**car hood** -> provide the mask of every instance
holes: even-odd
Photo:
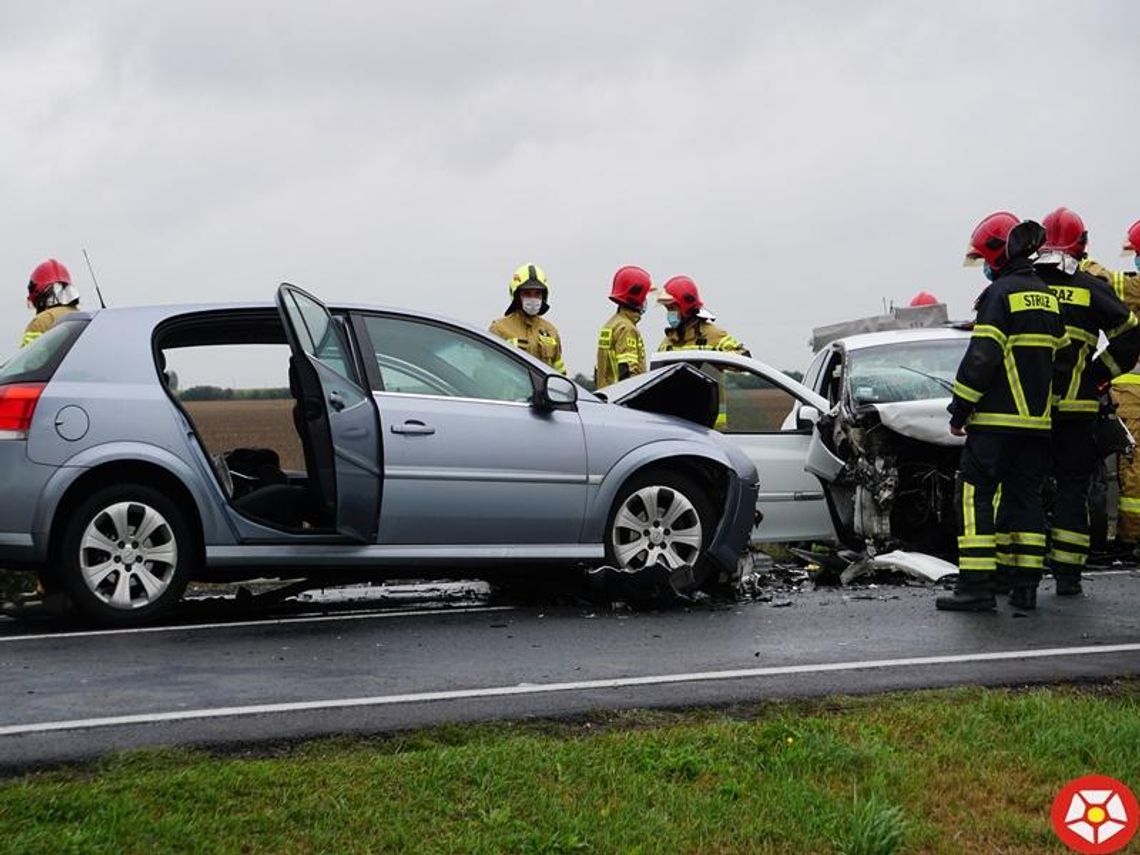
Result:
[[[602,389],[596,394],[609,402],[640,411],[678,417],[709,428],[713,427],[717,419],[719,404],[719,387],[715,380],[692,366],[684,363],[675,363],[625,380]]]
[[[948,398],[930,399],[875,404],[871,405],[878,414],[881,424],[899,434],[922,442],[944,446],[960,446],[964,444],[964,437],[955,436],[948,431],[949,417],[947,408],[952,399]]]

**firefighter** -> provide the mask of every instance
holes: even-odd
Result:
[[[1127,558],[1133,557],[1140,542],[1140,452],[1127,456],[1118,456],[1119,497],[1115,552]],[[1112,379],[1111,396],[1118,416],[1135,438],[1140,436],[1140,366],[1121,365],[1125,372]],[[1082,269],[1104,280],[1134,313],[1140,313],[1140,275],[1133,271],[1112,271],[1087,258],[1080,263]],[[1140,219],[1129,228],[1122,248],[1124,256],[1132,258],[1136,267],[1140,272]]]
[[[79,309],[79,295],[77,289],[72,285],[69,272],[63,264],[54,259],[48,259],[33,269],[27,288],[28,292],[27,303],[36,313],[27,326],[20,347],[28,345],[57,323],[62,316]]]
[[[1051,408],[1055,369],[1063,368],[1062,353],[1069,346],[1057,299],[1035,272],[1029,258],[1042,244],[1046,231],[1034,221],[1021,222],[1011,213],[999,212],[984,218],[972,232],[966,263],[982,261],[990,283],[977,299],[974,332],[957,371],[950,407],[950,432],[966,438],[957,479],[959,574],[953,594],[937,598],[937,609],[960,611],[991,611],[997,608],[992,579],[999,566],[1007,572],[1012,585],[1010,604],[1019,608],[1034,608],[1046,550],[1046,528],[1041,489],[1051,463]]]
[[[689,276],[675,276],[667,281],[657,299],[667,310],[667,325],[664,338],[658,347],[658,351],[702,349],[739,353],[743,355],[751,355],[741,342],[713,323],[715,317],[706,310],[695,283]]]
[[[637,326],[645,311],[647,299],[653,288],[649,273],[640,267],[628,265],[618,269],[613,278],[609,299],[619,307],[601,329],[598,340],[595,373],[595,386],[599,389],[629,377],[647,372],[647,364],[644,343]]]
[[[909,307],[918,307],[934,305],[938,305],[941,301],[932,293],[925,291],[920,291],[910,300]]]
[[[541,318],[549,309],[549,289],[546,275],[542,268],[534,264],[524,264],[514,271],[509,286],[510,302],[503,317],[495,320],[490,327],[490,332],[504,339],[514,346],[536,357],[564,375],[566,371],[562,356],[562,345],[558,329],[549,321]]]
[[[1065,359],[1072,367],[1069,377],[1061,379],[1055,395],[1052,432],[1054,481],[1056,485],[1048,558],[1056,581],[1056,594],[1066,596],[1081,594],[1081,575],[1089,550],[1089,488],[1098,461],[1096,426],[1100,408],[1100,397],[1113,377],[1135,364],[1140,352],[1140,326],[1135,315],[1103,281],[1078,268],[1085,255],[1089,235],[1081,217],[1075,212],[1062,206],[1043,218],[1047,238],[1033,267],[1056,297],[1070,342]],[[1094,358],[1102,331],[1108,343],[1100,355]]]

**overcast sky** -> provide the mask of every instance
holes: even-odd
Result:
[[[693,276],[719,321],[763,359],[789,369],[806,365],[810,327],[880,310],[884,300],[905,303],[919,288],[933,291],[964,317],[981,285],[980,271],[959,266],[968,234],[979,217],[999,208],[1038,218],[1060,203],[1079,210],[1090,229],[1092,254],[1117,267],[1123,231],[1140,215],[1140,4],[1133,2],[772,2],[293,2],[193,2],[0,3],[0,269],[9,294],[0,300],[0,339],[15,345],[30,314],[24,303],[27,276],[40,259],[54,255],[70,267],[89,308],[96,304],[80,251],[87,246],[110,304],[270,299],[278,281],[291,280],[330,300],[348,299],[432,310],[484,326],[505,309],[508,278],[518,264],[533,260],[546,268],[571,371],[592,372],[597,329],[613,308],[606,298],[614,269],[629,262],[647,267],[657,283],[680,272]],[[651,348],[659,339],[665,312],[654,306],[641,325]]]

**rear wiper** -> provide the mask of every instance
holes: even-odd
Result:
[[[909,366],[900,366],[898,368],[918,374],[937,383],[948,391],[953,392],[953,384],[943,378],[920,370]]]

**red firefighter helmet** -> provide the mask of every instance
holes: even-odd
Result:
[[[695,282],[689,276],[674,276],[663,285],[663,293],[658,296],[658,302],[664,304],[676,304],[683,318],[689,318],[696,314],[704,305]]]
[[[912,298],[909,304],[910,307],[916,307],[932,305],[936,305],[941,301],[933,294],[926,291],[920,291]]]
[[[966,264],[974,264],[983,261],[994,269],[998,269],[1004,259],[1006,243],[1010,233],[1020,221],[1014,214],[1007,212],[996,212],[985,217],[972,232],[966,254]]]
[[[654,290],[652,284],[650,274],[639,266],[627,265],[618,269],[613,278],[611,292],[608,298],[619,305],[638,310],[642,309],[650,292]]]
[[[78,291],[72,286],[69,272],[63,264],[54,259],[49,259],[36,266],[31,275],[28,285],[28,304],[38,311],[56,305],[65,305],[79,301]]]
[[[1088,232],[1080,216],[1069,208],[1060,207],[1044,217],[1042,223],[1046,232],[1045,242],[1041,248],[1065,253],[1079,259],[1085,255],[1088,238]]]
[[[1140,220],[1138,220],[1128,229],[1123,248],[1125,255],[1135,255],[1140,253]]]

